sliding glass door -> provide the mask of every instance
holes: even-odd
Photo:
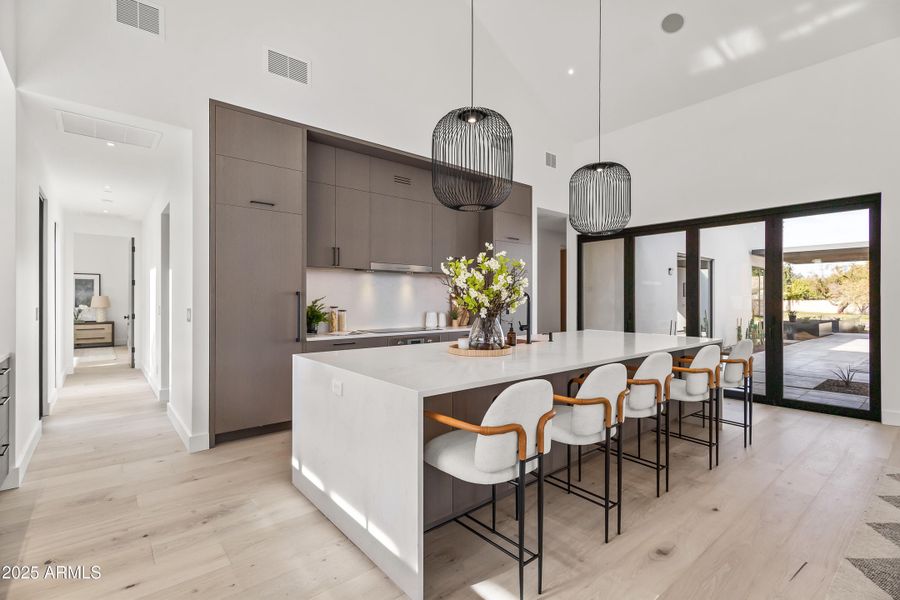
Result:
[[[880,195],[872,195],[625,230],[612,238],[579,237],[579,328],[720,338],[725,352],[741,340],[752,339],[754,352],[753,394],[759,402],[877,420],[880,416]]]

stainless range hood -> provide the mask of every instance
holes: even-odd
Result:
[[[370,262],[370,269],[374,271],[405,272],[403,273],[432,273],[433,271],[432,266],[418,265],[396,264],[392,263]]]

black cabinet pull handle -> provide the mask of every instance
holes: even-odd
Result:
[[[2,447],[2,451],[0,451],[0,457],[6,456],[5,455],[8,450],[10,444],[4,444]]]
[[[256,200],[252,200],[251,199],[250,204],[264,205],[264,206],[275,207],[275,203],[263,201]]]
[[[10,397],[8,395],[0,399],[0,406],[1,406],[5,405],[8,401]]]
[[[340,252],[341,248],[339,247],[337,247],[337,266],[340,266],[341,262],[341,254]]]
[[[357,343],[354,341],[349,341],[345,342],[336,342],[332,345],[339,346],[354,345]]]
[[[303,315],[304,311],[303,302],[303,297],[302,293],[299,289],[297,292],[296,290],[297,306],[297,328],[295,342],[301,342],[302,330]]]
[[[507,236],[507,240],[508,239],[516,241],[520,241],[520,239],[519,237]]]
[[[0,371],[0,376],[4,375],[9,371],[9,367],[6,367],[1,370]]]
[[[337,266],[337,249],[336,247],[332,247],[332,266]]]

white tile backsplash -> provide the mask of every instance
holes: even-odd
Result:
[[[335,305],[348,311],[347,326],[350,330],[412,326],[424,326],[426,311],[442,312],[448,310],[447,291],[440,276],[434,275],[352,271],[346,270],[308,268],[307,273],[307,294],[308,302],[325,295],[325,307]]]

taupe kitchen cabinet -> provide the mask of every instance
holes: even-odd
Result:
[[[307,202],[307,230],[308,267],[338,267],[356,269],[368,269],[370,265],[370,236],[369,201],[370,157],[358,153],[310,141],[308,151],[310,169]]]
[[[432,204],[424,202],[371,193],[371,261],[375,263],[422,266],[428,268],[432,266]]]
[[[474,257],[484,247],[479,242],[479,217],[477,213],[456,211],[436,203],[433,208],[432,239],[432,270],[436,273],[441,273],[441,264],[449,257],[459,258],[463,256],[470,258]]]
[[[11,357],[0,358],[0,484],[5,479],[9,471],[11,448],[11,440],[10,429],[12,425],[10,417],[14,391]]]
[[[336,339],[317,340],[306,342],[306,352],[310,353],[319,352],[359,349],[363,348],[384,347],[387,345],[387,337],[375,337],[344,339],[335,336]]]
[[[298,125],[213,102],[212,178],[211,295],[212,321],[211,325],[210,422],[211,443],[283,426],[291,420],[292,355],[301,352],[305,330],[305,225],[304,194],[307,187],[304,152],[307,132]]]
[[[308,186],[308,242],[308,266],[319,267],[339,267],[357,269],[368,269],[370,265],[369,238],[370,234],[369,193],[353,189],[312,182]]]
[[[373,158],[371,162],[371,191],[378,194],[430,203],[435,201],[432,190],[431,175],[430,170],[415,167],[395,161]]]

